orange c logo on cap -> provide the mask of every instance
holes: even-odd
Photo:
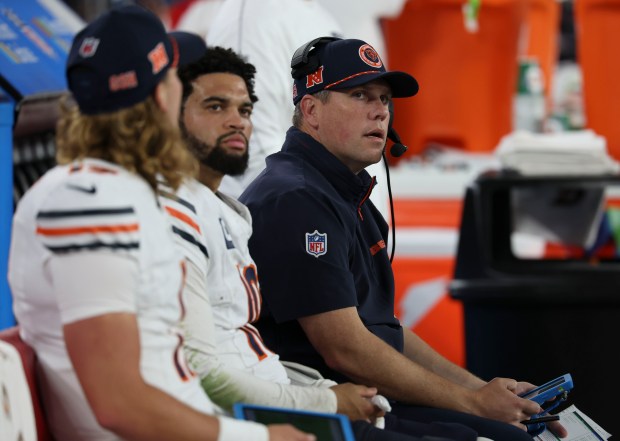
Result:
[[[375,68],[381,68],[383,64],[381,58],[373,47],[368,44],[363,44],[359,49],[359,55],[362,61],[368,65]]]

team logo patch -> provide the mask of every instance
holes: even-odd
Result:
[[[359,49],[359,55],[363,62],[374,68],[381,68],[383,64],[381,58],[373,47],[367,44],[363,44]]]
[[[323,83],[323,74],[324,66],[320,66],[315,72],[308,75],[307,76],[307,82],[306,87],[309,88],[319,84]]]
[[[297,98],[298,94],[297,88],[295,83],[294,85],[293,83],[293,97],[294,99]]]
[[[80,47],[79,51],[79,55],[84,58],[88,58],[94,56],[97,50],[100,40],[93,37],[89,37],[84,39]]]
[[[152,65],[152,71],[155,76],[157,74],[169,64],[169,58],[164,45],[162,42],[161,42],[156,45],[154,49],[149,52],[148,58]]]
[[[327,250],[327,233],[319,233],[317,229],[312,233],[305,233],[306,243],[306,252],[318,258],[320,256],[326,254]]]

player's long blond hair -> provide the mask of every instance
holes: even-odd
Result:
[[[66,98],[61,104],[61,117],[57,125],[56,138],[57,153],[56,159],[59,164],[65,164],[88,157],[102,159],[119,165],[143,177],[156,190],[158,176],[163,178],[169,186],[176,190],[185,177],[196,176],[197,164],[192,156],[187,150],[180,136],[178,129],[170,123],[167,116],[159,108],[151,96],[146,100],[131,107],[110,113],[94,115],[82,115],[77,106]]]

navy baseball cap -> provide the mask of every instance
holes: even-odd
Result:
[[[295,105],[307,94],[312,94],[322,90],[336,90],[349,88],[362,85],[375,80],[382,79],[389,84],[394,98],[409,97],[415,95],[419,89],[416,79],[407,73],[398,71],[387,71],[379,55],[373,47],[364,41],[356,39],[338,39],[330,37],[324,37],[308,43],[297,50],[292,62],[294,82],[293,91],[293,101]],[[312,58],[318,59],[317,68],[311,72],[296,76],[294,64],[299,66],[303,54],[306,59]],[[309,45],[316,41],[318,45],[308,51]]]
[[[179,56],[176,66],[179,67],[185,66],[198,60],[203,56],[204,56],[207,50],[205,39],[196,34],[183,31],[174,31],[168,33],[168,35],[173,44],[180,48],[178,52]]]
[[[83,114],[92,115],[112,112],[132,106],[145,100],[164,77],[168,69],[177,65],[180,60],[187,63],[195,60],[205,52],[196,48],[196,39],[169,37],[161,21],[152,13],[140,6],[131,5],[111,9],[89,24],[75,36],[67,61],[66,72],[69,89]]]

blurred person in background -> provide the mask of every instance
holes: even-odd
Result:
[[[355,7],[353,8],[350,1],[344,0],[317,0],[326,10],[330,12],[342,29],[344,35],[348,38],[355,38],[363,40],[367,42],[374,47],[377,52],[382,55],[383,62],[389,67],[389,52],[386,47],[382,27],[381,20],[385,18],[397,18],[401,13],[405,4],[409,0],[359,0],[355,2]]]
[[[249,145],[250,154],[248,169],[241,175],[224,177],[220,189],[232,197],[238,197],[247,186],[265,167],[265,157],[280,150],[293,114],[293,107],[290,101],[290,96],[293,84],[290,74],[290,60],[295,49],[310,39],[326,35],[341,36],[342,32],[334,18],[315,0],[225,0],[213,22],[207,38],[208,44],[232,49],[238,54],[247,58],[256,68],[256,94],[259,99],[255,106],[252,117],[255,128]]]
[[[190,32],[197,34],[205,40],[212,25],[215,17],[224,0],[193,0],[183,11],[178,17],[172,17],[176,19],[173,24],[175,30]],[[173,4],[172,11],[174,13],[175,9]]]

